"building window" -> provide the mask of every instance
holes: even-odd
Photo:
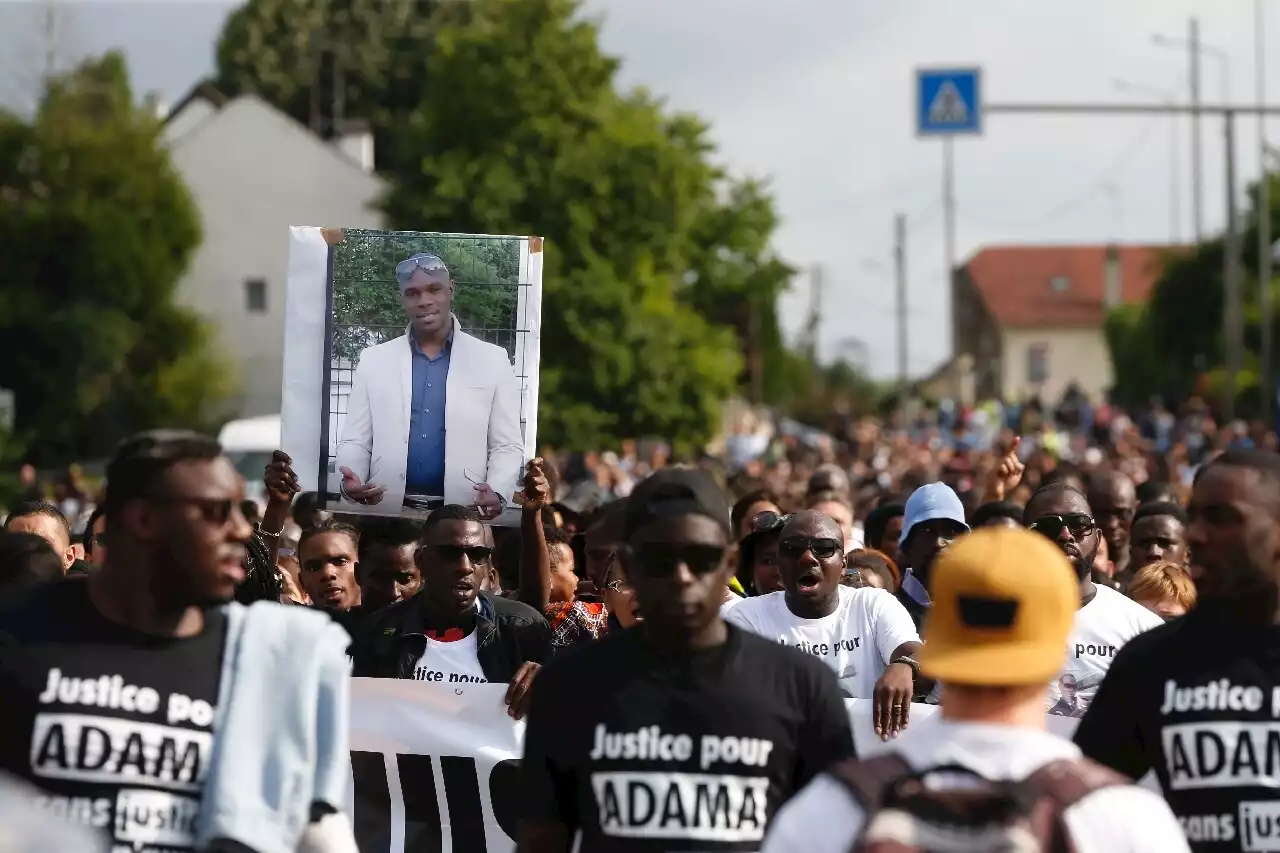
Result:
[[[1050,284],[1053,291],[1057,293],[1061,293],[1066,292],[1069,288],[1069,279],[1064,276],[1056,276],[1051,279]]]
[[[1047,344],[1039,343],[1027,347],[1027,379],[1029,383],[1037,384],[1045,382],[1049,375],[1049,349]]]
[[[267,307],[266,279],[261,278],[248,278],[244,282],[246,305],[247,310],[252,313],[266,313]]]

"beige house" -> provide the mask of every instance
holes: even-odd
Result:
[[[216,330],[221,350],[231,359],[242,385],[240,398],[231,402],[238,417],[277,415],[281,408],[284,308],[290,225],[332,225],[353,228],[382,228],[384,218],[376,206],[386,187],[374,171],[372,135],[365,126],[353,125],[330,143],[251,93],[228,99],[208,83],[198,85],[165,115],[164,139],[175,167],[188,188],[200,214],[204,238],[178,287],[177,300],[200,313]]]
[[[953,365],[971,364],[972,375],[952,382],[957,397],[962,389],[982,398],[998,395],[1010,401],[1037,394],[1046,403],[1058,401],[1067,387],[1074,384],[1096,401],[1113,385],[1112,365],[1102,326],[1106,311],[1114,306],[1146,300],[1162,270],[1162,256],[1170,247],[1088,245],[1080,246],[1014,246],[981,248],[952,278]],[[953,373],[944,367],[938,377]]]

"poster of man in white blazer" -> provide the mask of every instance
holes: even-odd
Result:
[[[534,455],[537,410],[542,257],[542,239],[535,237],[296,227],[291,232],[285,318],[285,358],[281,416],[282,447],[293,459],[303,489],[321,492],[326,508],[338,512],[422,518],[447,503],[474,506],[494,524],[518,524],[520,515],[516,502],[524,463]]]
[[[341,494],[351,503],[430,510],[446,503],[475,505],[484,517],[496,518],[514,499],[525,454],[520,421],[520,388],[505,349],[463,332],[452,310],[455,289],[448,267],[439,256],[418,252],[396,264],[395,277],[407,322],[404,335],[361,351],[348,398],[346,416],[337,447],[337,465],[342,477]]]

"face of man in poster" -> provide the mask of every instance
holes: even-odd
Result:
[[[450,330],[452,301],[454,288],[449,271],[441,259],[430,254],[416,254],[396,265],[396,276],[400,287],[401,303],[413,330],[414,336],[419,343],[442,342]]]

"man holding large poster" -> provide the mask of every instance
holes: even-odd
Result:
[[[395,266],[401,304],[409,321],[405,335],[361,351],[348,400],[348,409],[336,453],[344,498],[366,506],[384,506],[392,514],[402,505],[414,509],[434,509],[446,503],[473,505],[488,519],[497,516],[515,496],[524,455],[520,416],[520,388],[505,349],[464,333],[452,311],[454,285],[448,268],[436,254],[416,253]]]

